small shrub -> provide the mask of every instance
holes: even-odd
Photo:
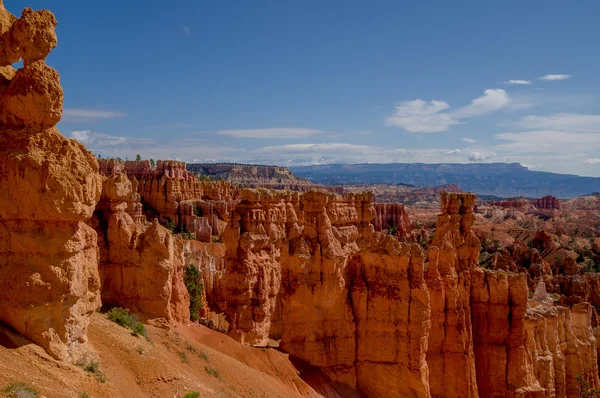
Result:
[[[190,302],[189,306],[190,312],[190,320],[195,321],[199,320],[200,316],[200,310],[203,306],[202,300],[203,284],[203,279],[198,268],[191,264],[184,269],[184,281],[190,297]]]
[[[198,353],[195,347],[190,344],[191,343],[186,343],[186,349],[191,352],[197,354],[198,354]]]
[[[117,307],[110,310],[107,314],[108,319],[116,323],[121,326],[128,328],[136,335],[147,336],[145,327],[140,321],[138,316],[130,313],[128,309],[124,309],[119,307]]]
[[[86,392],[82,392],[79,396],[79,398],[91,398],[91,395],[90,394]]]
[[[577,375],[579,376],[575,376],[575,378],[579,383],[579,397],[582,398],[587,398],[598,397],[600,394],[600,390],[591,387],[587,379],[582,375]]]
[[[200,396],[199,392],[189,392],[185,394],[184,394],[182,398],[199,398]]]
[[[89,373],[95,377],[99,382],[104,383],[108,380],[107,379],[103,372],[100,369],[100,365],[99,361],[93,359],[89,361],[86,357],[77,361],[76,365],[81,367],[85,371]]]
[[[220,376],[218,370],[209,366],[205,366],[205,369],[208,374],[216,378],[219,378]]]
[[[188,362],[187,355],[184,351],[179,351],[178,353],[180,357],[181,363],[186,363]]]
[[[201,352],[200,350],[200,354],[199,354],[202,359],[207,362],[209,361],[209,358],[207,354],[203,349]]]
[[[145,348],[142,346],[138,346],[137,349],[138,354],[143,355],[145,352]]]
[[[14,382],[7,385],[2,391],[10,398],[39,398],[39,391],[34,387],[24,382]]]

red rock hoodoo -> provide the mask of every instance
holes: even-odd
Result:
[[[101,192],[101,179],[95,157],[76,141],[64,138],[55,127],[62,115],[63,93],[57,72],[45,64],[44,59],[56,45],[55,27],[58,23],[50,12],[25,9],[19,19],[9,14],[0,1],[0,187],[0,305],[0,321],[4,322],[43,347],[55,358],[73,361],[86,353],[89,316],[100,304],[100,283],[97,266],[97,234],[85,223],[91,216]],[[24,66],[16,71],[11,64],[23,58]]]

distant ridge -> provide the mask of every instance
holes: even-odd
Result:
[[[512,197],[516,196],[539,197],[553,195],[561,199],[567,199],[600,190],[600,178],[536,171],[532,171],[518,163],[475,163],[465,164],[443,163],[435,164],[413,163],[391,163],[387,164],[335,164],[289,167],[296,176],[308,179],[316,184],[336,185],[359,184],[409,184],[417,186],[436,186],[448,184],[457,184],[465,191],[469,191],[482,195],[492,195],[500,197]]]

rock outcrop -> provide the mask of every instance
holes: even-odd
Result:
[[[533,205],[539,209],[540,209],[555,210],[553,209],[559,210],[560,208],[560,202],[555,196],[549,195],[539,199],[535,199],[532,201]]]
[[[388,233],[403,239],[407,238],[411,228],[410,220],[403,204],[396,203],[375,203],[373,204],[376,214],[372,222],[376,231],[385,231]]]
[[[189,323],[189,297],[183,281],[184,253],[184,242],[181,237],[172,235],[170,231],[158,224],[156,218],[150,226],[143,223],[136,223],[127,211],[132,193],[132,184],[125,174],[118,173],[105,178],[102,197],[95,213],[94,225],[101,238],[101,253],[99,270],[102,282],[102,300],[104,305],[126,307],[143,319],[158,325],[167,325],[173,322]]]
[[[369,397],[576,397],[580,387],[575,376],[583,376],[593,388],[598,382],[597,358],[591,306],[582,303],[572,308],[553,306],[543,289],[530,300],[526,274],[487,270],[478,267],[480,243],[473,231],[475,195],[469,194],[441,194],[442,213],[438,218],[436,234],[429,246],[429,263],[419,245],[402,243],[387,234],[376,232],[371,222],[376,215],[371,194],[354,194],[343,197],[322,191],[294,192],[244,189],[224,234],[223,252],[201,250],[198,262],[206,275],[207,297],[214,311],[223,311],[229,323],[229,335],[248,344],[264,345],[271,339],[279,340],[281,349],[319,368],[338,384]]]
[[[325,186],[316,185],[308,180],[295,176],[288,167],[275,166],[225,163],[196,163],[186,165],[187,170],[196,174],[204,178],[225,180],[233,184],[246,188],[261,188],[281,190],[292,190],[302,192],[318,188],[338,193],[343,193],[343,187]]]
[[[18,19],[9,14],[0,1],[0,319],[42,347],[55,358],[73,361],[86,354],[89,317],[100,305],[100,283],[97,266],[97,235],[85,222],[91,216],[101,192],[101,179],[95,157],[76,141],[64,138],[55,127],[62,115],[63,93],[57,72],[43,61],[57,43],[55,32],[56,18],[48,11],[36,11],[26,8]],[[23,59],[23,67],[15,71],[11,64]]]

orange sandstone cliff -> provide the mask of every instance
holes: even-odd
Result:
[[[43,347],[57,359],[74,360],[87,352],[87,330],[90,314],[100,306],[100,283],[97,265],[97,234],[85,223],[91,216],[101,192],[101,179],[95,157],[76,141],[64,138],[55,127],[62,115],[63,93],[57,72],[45,64],[44,59],[57,43],[55,32],[56,20],[49,11],[36,11],[26,8],[18,19],[9,14],[0,3],[0,321],[4,322]],[[23,67],[16,71],[10,64],[23,58]]]

